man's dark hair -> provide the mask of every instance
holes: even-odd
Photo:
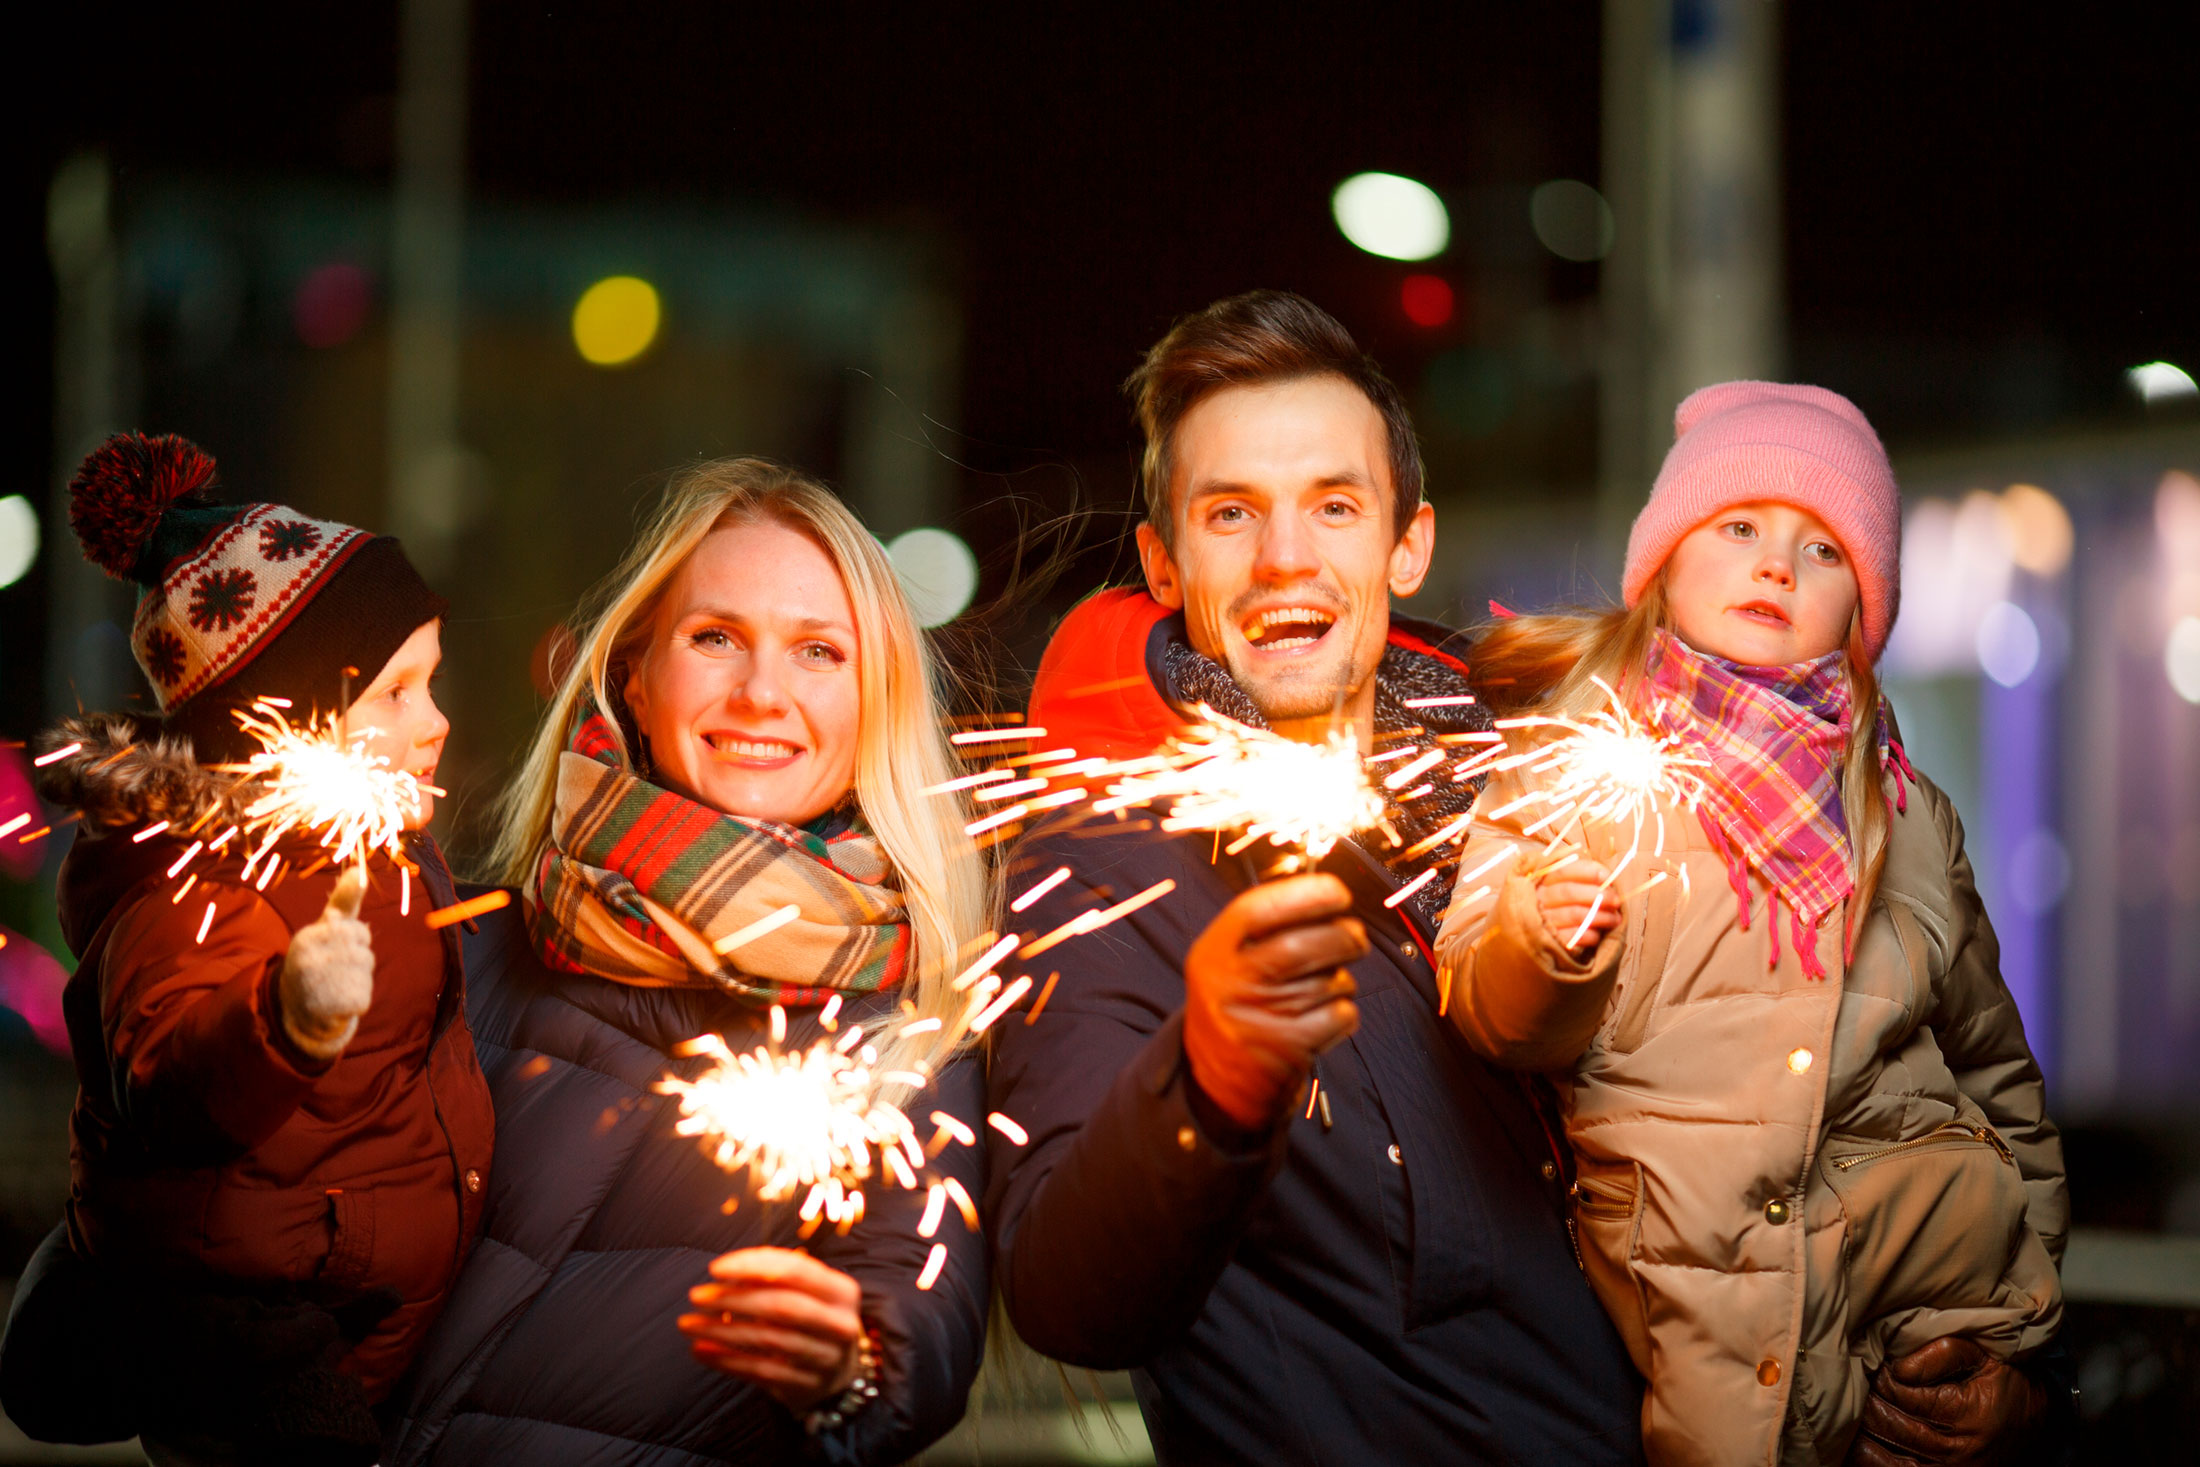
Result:
[[[1260,289],[1225,299],[1180,320],[1150,350],[1125,384],[1145,439],[1142,470],[1146,515],[1165,545],[1174,545],[1170,497],[1174,434],[1185,415],[1203,398],[1220,388],[1282,382],[1322,375],[1338,375],[1360,390],[1379,411],[1385,422],[1394,488],[1394,534],[1402,536],[1422,500],[1424,473],[1419,445],[1402,395],[1338,320],[1297,293]]]

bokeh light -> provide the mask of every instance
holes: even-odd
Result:
[[[1338,229],[1359,249],[1385,258],[1408,261],[1427,260],[1443,252],[1450,240],[1450,219],[1441,198],[1425,184],[1398,175],[1372,172],[1354,175],[1336,188],[1331,202]]]
[[[2200,704],[2200,616],[2188,616],[2179,619],[2172,628],[2165,651],[2165,668],[2170,684],[2179,697],[2189,703]]]
[[[1614,214],[1601,194],[1588,184],[1572,179],[1557,179],[1538,186],[1530,196],[1530,220],[1538,240],[1555,256],[1574,262],[1591,262],[1603,259],[1611,249],[1617,232]]]
[[[886,547],[921,627],[935,627],[953,620],[969,605],[978,583],[977,563],[968,545],[959,537],[944,529],[923,527],[898,535]]]
[[[2156,361],[2129,368],[2126,373],[2127,381],[2147,404],[2200,395],[2200,387],[2188,372],[2166,361]]]
[[[2016,566],[2038,577],[2050,577],[2061,572],[2068,564],[2074,545],[2074,531],[2069,514],[2056,497],[2038,486],[2020,483],[2009,485],[2001,495],[2001,508],[2011,533],[2011,554]]]
[[[1446,324],[1453,318],[1456,302],[1453,287],[1442,277],[1430,274],[1413,274],[1404,279],[1400,292],[1401,308],[1408,319],[1418,326],[1432,329]]]
[[[1999,685],[2014,688],[2025,682],[2040,664],[2041,638],[2037,624],[2025,610],[2009,601],[1999,601],[1988,608],[1980,620],[1976,636],[1976,653],[1980,668]]]
[[[621,275],[598,280],[578,299],[572,318],[573,339],[581,356],[595,366],[610,367],[626,365],[638,359],[655,341],[663,318],[659,294],[650,283],[637,277]]]
[[[317,267],[302,279],[292,299],[292,322],[299,340],[309,348],[326,349],[342,346],[354,338],[366,323],[372,306],[372,282],[363,268],[347,262],[334,262]]]
[[[40,533],[36,513],[24,495],[11,495],[0,499],[0,589],[11,585],[22,578],[36,561],[40,546]]]

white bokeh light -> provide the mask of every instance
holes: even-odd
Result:
[[[1976,641],[1976,652],[1980,668],[1999,685],[2012,688],[2019,686],[2031,676],[2040,663],[2041,639],[2037,625],[2023,609],[2008,601],[2000,601],[1989,607],[1979,623]]]
[[[2129,368],[2125,374],[2127,381],[2143,400],[2149,404],[2200,395],[2200,386],[2185,370],[2165,361],[2156,361]]]
[[[1332,201],[1334,217],[1341,232],[1358,248],[1385,258],[1408,261],[1427,260],[1443,252],[1450,240],[1450,223],[1446,207],[1434,191],[1418,181],[1392,174],[1369,172],[1348,179],[1336,189]]]
[[[24,575],[36,561],[40,546],[39,526],[35,511],[24,496],[12,495],[0,499],[0,588],[12,585]]]
[[[976,559],[964,540],[944,529],[927,527],[910,530],[894,538],[886,548],[921,627],[936,627],[953,620],[968,606],[977,587],[978,573]]]
[[[2178,696],[2189,703],[2200,704],[2200,616],[2184,616],[2177,621],[2170,632],[2165,651],[2165,668],[2170,684]]]

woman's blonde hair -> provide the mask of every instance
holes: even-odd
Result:
[[[627,676],[647,649],[661,604],[674,578],[706,537],[720,528],[765,522],[782,524],[812,538],[835,564],[855,614],[860,715],[854,781],[857,805],[899,878],[912,924],[914,960],[908,993],[921,1018],[940,1017],[942,1034],[956,1036],[961,1004],[949,990],[962,948],[987,929],[994,901],[990,867],[964,829],[971,812],[959,793],[924,794],[960,773],[943,728],[939,673],[891,563],[880,543],[829,489],[795,469],[756,457],[707,462],[678,474],[619,566],[582,604],[570,667],[564,670],[519,771],[493,810],[499,833],[489,856],[493,880],[526,887],[551,837],[558,764],[576,717],[591,703],[616,726],[622,768],[638,773],[623,692]],[[930,1046],[900,1054],[890,1047],[884,1068],[905,1068]]]
[[[1576,715],[1599,706],[1605,699],[1598,678],[1629,702],[1634,687],[1645,676],[1655,631],[1672,629],[1662,569],[1633,607],[1523,615],[1491,623],[1477,632],[1470,655],[1477,691],[1499,717],[1534,712]],[[1862,632],[1860,615],[1852,615],[1844,652],[1855,714],[1842,762],[1842,802],[1858,875],[1850,902],[1851,924],[1870,907],[1884,861],[1889,828],[1876,724],[1880,688]]]

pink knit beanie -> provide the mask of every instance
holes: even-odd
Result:
[[[1761,501],[1781,502],[1813,513],[1831,529],[1852,563],[1860,588],[1862,629],[1872,659],[1878,660],[1898,610],[1901,517],[1898,489],[1885,450],[1864,415],[1846,397],[1819,387],[1737,380],[1700,389],[1681,402],[1676,412],[1676,435],[1647,502],[1631,530],[1623,578],[1624,601],[1633,608],[1681,539],[1712,516],[1735,505]]]

